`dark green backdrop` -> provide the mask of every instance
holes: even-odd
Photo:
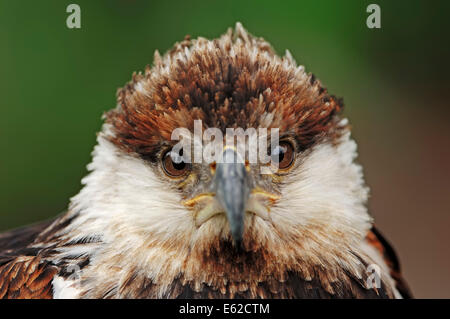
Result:
[[[448,77],[449,39],[448,28],[449,2],[439,1],[236,1],[81,1],[22,1],[0,0],[0,231],[54,216],[64,210],[70,198],[78,192],[101,122],[100,118],[103,112],[115,106],[115,90],[129,80],[133,71],[143,70],[152,60],[155,48],[162,53],[187,34],[194,36],[216,37],[240,20],[249,31],[270,41],[280,54],[289,49],[294,57],[325,84],[331,93],[344,97],[346,112],[353,125],[368,183],[372,189],[370,208],[378,223],[395,243],[405,265],[405,271],[417,296],[450,297],[450,260],[448,250],[450,218],[449,129]],[[381,8],[382,29],[372,31],[366,27],[366,6],[372,2],[378,3]],[[81,6],[81,30],[66,28],[66,6],[73,2]]]

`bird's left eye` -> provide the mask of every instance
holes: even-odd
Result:
[[[286,141],[281,141],[273,150],[271,154],[271,161],[278,164],[278,168],[282,170],[291,167],[294,162],[294,148],[292,144],[290,142]]]
[[[182,151],[181,149],[180,154],[176,154],[172,151],[168,151],[163,155],[162,162],[163,169],[166,175],[170,177],[175,178],[183,176],[190,168],[189,164],[183,161],[182,155],[183,155]]]

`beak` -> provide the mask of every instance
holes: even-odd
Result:
[[[240,247],[243,236],[245,208],[250,193],[250,189],[247,182],[247,175],[245,165],[243,162],[238,160],[238,154],[232,148],[226,148],[222,155],[222,162],[216,164],[215,180],[216,198],[225,210],[233,239],[236,246]]]

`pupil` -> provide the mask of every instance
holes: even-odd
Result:
[[[280,146],[278,146],[274,149],[273,154],[273,158],[277,163],[281,163],[283,161],[286,149]]]
[[[181,166],[183,166],[184,168],[183,155],[183,149],[181,149],[178,154],[172,151],[168,153],[168,156],[170,156],[172,163],[174,168],[179,169],[176,167]]]
[[[186,164],[182,161],[178,163],[172,162],[173,163],[173,167],[177,170],[183,170],[185,168]]]

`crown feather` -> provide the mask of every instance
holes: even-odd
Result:
[[[248,33],[239,22],[234,30],[230,29],[218,39],[210,40],[200,37],[192,41],[188,35],[183,41],[177,43],[163,57],[155,50],[153,67],[146,67],[145,73],[134,73],[131,81],[118,91],[118,107],[105,114],[107,123],[112,124],[114,134],[110,137],[111,141],[127,151],[149,156],[158,150],[162,144],[170,143],[171,132],[176,128],[183,127],[193,130],[194,120],[202,120],[204,127],[216,127],[223,130],[228,127],[279,128],[281,135],[292,134],[303,148],[308,147],[320,138],[326,136],[333,138],[339,135],[340,129],[336,115],[340,112],[343,106],[342,100],[328,94],[313,74],[307,74],[302,66],[298,66],[288,50],[283,58],[277,55],[269,43]]]

